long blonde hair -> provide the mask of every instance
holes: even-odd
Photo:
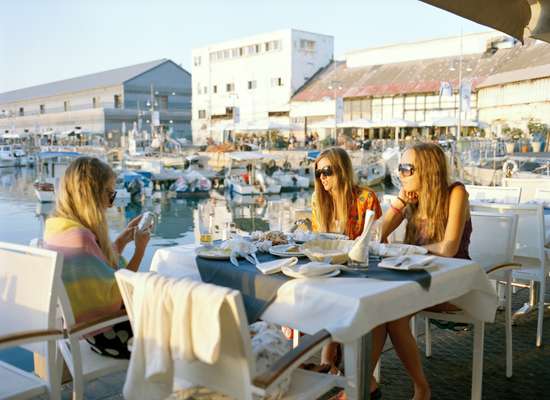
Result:
[[[449,177],[446,157],[440,146],[430,143],[419,143],[407,148],[415,153],[415,174],[418,174],[420,188],[418,192],[418,202],[410,206],[408,212],[408,221],[405,238],[406,243],[416,244],[422,238],[427,244],[443,240],[448,217],[449,197]]]
[[[56,208],[52,216],[66,218],[78,222],[94,234],[101,250],[111,266],[116,266],[120,256],[115,253],[109,238],[105,209],[102,205],[104,201],[105,191],[109,181],[116,178],[112,170],[108,165],[96,158],[88,157],[79,157],[68,166],[62,179],[56,202]]]
[[[337,179],[337,188],[334,199],[330,193],[323,188],[320,178],[316,176],[315,181],[315,192],[314,194],[318,211],[319,227],[323,232],[328,232],[333,220],[338,220],[347,222],[349,212],[353,206],[354,192],[357,188],[356,184],[351,160],[346,151],[340,148],[335,147],[327,149],[320,153],[315,162],[315,171],[317,170],[319,161],[325,158],[329,160],[334,174]]]

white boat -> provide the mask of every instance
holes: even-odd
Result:
[[[44,152],[36,153],[36,160],[38,168],[39,177],[33,185],[35,194],[39,202],[51,202],[55,201],[55,194],[56,188],[67,167],[73,159],[82,155],[77,152],[55,152],[48,151]]]
[[[374,186],[379,184],[383,182],[385,178],[386,174],[386,165],[385,160],[379,160],[370,162],[362,166],[356,168],[356,173],[358,177],[359,181],[362,185],[370,186]]]
[[[310,186],[310,178],[306,176],[300,175],[291,171],[278,170],[273,173],[271,177],[278,183],[281,185],[281,191],[291,191],[295,190],[308,189]]]
[[[263,154],[255,152],[235,152],[230,154],[230,163],[226,173],[224,183],[229,192],[244,195],[277,194],[281,192],[281,185],[256,169],[256,163],[262,160],[277,158],[267,154]]]
[[[29,162],[29,158],[24,150],[21,145],[17,144],[0,144],[0,167],[11,167],[26,166]]]

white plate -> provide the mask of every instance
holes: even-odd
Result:
[[[279,245],[273,246],[269,248],[269,253],[276,256],[285,257],[300,257],[305,256],[305,255],[301,246],[298,246],[301,250],[302,251],[291,252],[287,251],[287,249],[297,246],[296,244],[282,244],[284,245]]]
[[[220,260],[230,260],[231,249],[222,249],[218,247],[203,246],[196,249],[196,253],[199,257],[207,259]]]
[[[323,275],[308,276],[304,276],[301,274],[289,268],[282,268],[282,272],[286,275],[293,278],[300,279],[308,279],[321,278],[325,278],[337,276],[340,272],[340,270],[338,269]]]

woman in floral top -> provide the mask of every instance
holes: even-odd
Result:
[[[380,204],[376,195],[372,190],[358,186],[355,182],[351,159],[345,150],[338,148],[330,148],[323,151],[318,157],[315,163],[315,190],[312,200],[312,227],[314,232],[324,232],[343,233],[351,239],[355,239],[362,234],[366,209],[374,211],[376,220],[382,215]],[[334,342],[325,346],[322,353],[321,365],[319,370],[334,373],[338,373],[338,365],[341,360],[341,349],[338,343]]]

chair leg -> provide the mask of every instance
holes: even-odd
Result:
[[[508,378],[512,377],[513,371],[513,360],[512,337],[512,330],[511,299],[512,293],[511,276],[512,274],[510,270],[506,274],[506,285],[505,298],[506,302],[505,315],[505,326],[506,348],[506,377]]]
[[[425,317],[425,354],[428,358],[432,356],[432,343],[431,332],[430,321],[428,317]]]
[[[537,332],[536,343],[536,347],[542,347],[542,333],[543,323],[545,304],[545,286],[546,286],[545,282],[546,278],[545,267],[543,264],[542,275],[540,280],[539,289],[538,312]]]
[[[417,316],[413,315],[410,320],[410,327],[413,338],[414,336],[415,342],[417,339],[417,335],[418,333],[416,327],[416,317]]]
[[[57,343],[54,341],[49,341],[47,344],[47,374],[49,382],[49,396],[51,400],[56,400],[61,398],[61,391],[62,361],[62,357],[60,353],[57,349]]]
[[[482,390],[483,363],[484,343],[484,322],[479,321],[474,323],[474,343],[472,373],[472,379],[471,400],[481,400]]]

